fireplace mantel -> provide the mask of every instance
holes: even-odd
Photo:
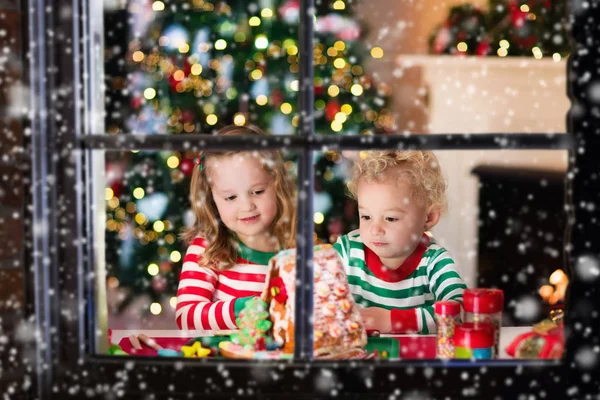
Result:
[[[564,133],[566,129],[566,113],[570,105],[566,90],[566,60],[555,61],[550,58],[537,60],[532,57],[504,57],[407,56],[403,55],[395,59],[399,74],[403,69],[414,68],[420,69],[427,94],[429,119],[428,126],[428,133],[506,133],[515,132]]]

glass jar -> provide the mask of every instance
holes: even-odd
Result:
[[[494,341],[492,358],[498,357],[499,351],[499,340],[504,300],[503,290],[497,289],[475,288],[477,289],[465,289],[463,296],[463,305],[465,322],[482,323],[488,323],[492,325],[494,329]]]
[[[435,318],[437,327],[437,331],[436,352],[437,358],[446,359],[454,358],[455,354],[455,345],[454,341],[456,324],[460,323],[460,303],[451,300],[449,301],[441,301],[435,302],[434,307]]]
[[[493,358],[494,335],[494,328],[492,324],[486,323],[476,323],[467,322],[459,324],[455,327],[455,358],[460,359],[489,359]]]

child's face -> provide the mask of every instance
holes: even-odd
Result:
[[[262,166],[259,158],[248,154],[239,154],[216,160],[211,160],[210,177],[213,197],[223,223],[241,239],[246,245],[250,245],[257,239],[263,243],[277,212],[276,197],[273,178]]]
[[[397,268],[414,251],[425,230],[429,229],[436,224],[439,218],[439,211],[429,211],[425,205],[419,204],[415,198],[411,195],[412,187],[407,178],[400,178],[396,176],[386,176],[384,180],[380,182],[375,181],[371,182],[361,179],[357,187],[357,196],[360,220],[360,234],[364,244],[376,254],[388,268]]]

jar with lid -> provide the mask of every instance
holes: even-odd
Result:
[[[460,323],[460,315],[461,307],[459,302],[450,300],[448,301],[439,301],[434,303],[434,311],[437,329],[436,354],[438,358],[447,359],[454,358],[455,354],[455,345],[454,341],[456,324]]]
[[[455,358],[462,359],[489,359],[493,358],[494,335],[494,328],[492,324],[486,323],[478,323],[466,322],[456,326],[455,331]]]
[[[499,341],[500,331],[504,301],[504,295],[502,290],[498,289],[477,288],[475,289],[466,289],[463,294],[463,305],[465,322],[482,323],[488,323],[492,325],[494,329],[494,341],[492,358],[498,357],[499,351]]]

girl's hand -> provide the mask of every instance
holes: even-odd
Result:
[[[382,333],[387,333],[391,332],[392,328],[391,323],[391,312],[385,309],[377,307],[370,307],[366,308],[360,308],[359,311],[363,324],[366,330],[376,330]]]

